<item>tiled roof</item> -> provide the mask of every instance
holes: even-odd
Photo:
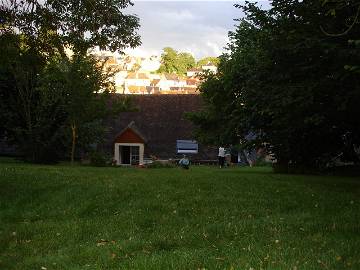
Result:
[[[137,72],[131,72],[131,74],[130,72],[126,78],[127,79],[139,79],[146,80],[150,78],[146,75],[148,74]]]
[[[156,86],[160,81],[160,79],[155,79],[151,81],[151,86]]]
[[[202,72],[202,69],[198,68],[192,68],[187,71],[189,72]]]
[[[179,80],[179,77],[175,74],[165,74],[165,78],[168,80]]]
[[[121,137],[121,135],[125,133],[128,130],[132,130],[142,141],[146,143],[147,140],[145,136],[140,131],[135,124],[134,120],[133,122],[132,120],[126,127],[115,136],[116,139],[114,140],[116,141],[117,138]]]
[[[215,65],[211,62],[210,61],[206,64],[202,66],[212,66],[216,67],[216,65]]]
[[[146,87],[144,86],[128,86],[128,89],[131,94],[143,94],[147,93]]]
[[[198,85],[200,82],[198,79],[192,78],[190,78],[186,80],[187,85]]]

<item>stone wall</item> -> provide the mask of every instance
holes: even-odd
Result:
[[[155,156],[160,159],[178,158],[180,156],[176,154],[176,139],[188,140],[195,139],[193,135],[194,127],[191,122],[184,117],[184,113],[197,111],[202,107],[201,95],[133,95],[133,102],[139,111],[121,113],[118,118],[109,122],[109,131],[106,137],[105,150],[113,154],[113,143],[116,135],[128,125],[133,120],[136,126],[142,134],[147,140],[145,147],[145,157]],[[216,159],[216,149],[199,145],[199,153],[190,157],[193,159]]]

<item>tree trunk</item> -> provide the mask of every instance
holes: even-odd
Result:
[[[75,148],[76,142],[76,127],[75,123],[72,123],[71,125],[72,135],[72,139],[71,156],[71,165],[75,164],[74,163]]]

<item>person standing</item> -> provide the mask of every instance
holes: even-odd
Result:
[[[224,147],[220,146],[219,149],[218,156],[219,164],[220,168],[223,168],[224,167],[225,157],[225,151]]]

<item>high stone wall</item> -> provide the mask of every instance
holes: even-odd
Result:
[[[133,120],[136,126],[142,134],[147,140],[145,147],[145,157],[155,156],[160,159],[178,158],[180,156],[176,154],[176,139],[188,140],[195,139],[193,135],[194,127],[191,122],[184,117],[184,113],[198,111],[202,105],[201,95],[132,95],[133,102],[138,109],[136,112],[126,112],[120,113],[119,117],[113,120],[109,121],[109,130],[106,136],[105,148],[108,153],[113,153],[113,143],[116,135],[126,127]],[[199,154],[193,155],[191,159],[217,159],[216,149],[199,145]]]

